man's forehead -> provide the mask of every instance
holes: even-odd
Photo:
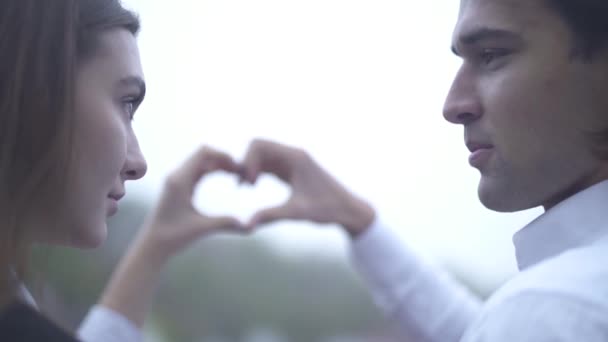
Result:
[[[505,9],[517,9],[524,8],[531,5],[538,4],[544,0],[460,0],[461,9],[467,6],[497,6],[501,7]]]
[[[540,17],[548,11],[548,7],[543,3],[547,0],[461,0],[458,21],[456,28],[454,32],[455,38],[459,35],[467,32],[477,27],[486,27],[511,31],[516,32],[521,32],[531,27],[538,25]]]

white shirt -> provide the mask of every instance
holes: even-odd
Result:
[[[581,192],[562,202],[516,233],[513,239],[515,246],[519,273],[491,296],[485,305],[440,270],[419,259],[382,223],[377,222],[353,244],[353,257],[356,265],[371,288],[376,302],[393,318],[398,321],[405,335],[414,341],[460,341],[464,342],[501,341],[547,342],[552,341],[608,341],[608,180]]]

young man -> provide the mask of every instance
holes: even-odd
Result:
[[[464,126],[466,145],[471,152],[469,163],[480,171],[479,196],[482,203],[491,210],[510,212],[543,206],[547,212],[514,235],[519,274],[501,288],[484,304],[439,272],[421,261],[395,239],[390,229],[383,225],[369,204],[353,195],[328,174],[303,151],[267,141],[254,141],[243,163],[243,178],[252,184],[263,172],[274,173],[292,187],[292,197],[282,206],[261,211],[250,222],[251,227],[281,219],[300,219],[323,223],[338,223],[353,236],[353,252],[356,265],[369,283],[377,301],[393,318],[397,319],[408,337],[415,341],[608,341],[608,204],[608,25],[608,3],[604,0],[463,0],[453,39],[453,51],[464,60],[446,100],[444,115],[447,121]]]

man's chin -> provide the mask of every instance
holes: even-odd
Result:
[[[487,208],[494,211],[502,213],[509,213],[521,211],[533,208],[535,206],[527,202],[526,199],[522,192],[517,191],[515,187],[504,184],[500,184],[494,180],[487,179],[482,176],[478,188],[478,196],[481,203]]]

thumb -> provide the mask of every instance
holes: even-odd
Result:
[[[223,231],[244,232],[245,230],[244,224],[235,218],[231,216],[216,216],[212,217],[201,217],[199,225],[200,229],[207,233],[211,233]]]
[[[288,219],[292,218],[293,214],[293,210],[288,204],[283,205],[258,211],[249,221],[246,225],[246,229],[252,229],[260,225],[268,224],[276,221]]]

